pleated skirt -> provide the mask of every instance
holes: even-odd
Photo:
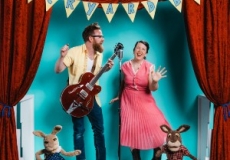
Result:
[[[121,103],[121,122],[120,141],[121,145],[133,148],[144,150],[155,148],[161,146],[165,143],[166,138],[166,134],[160,129],[160,125],[166,124],[166,125],[170,126],[160,109],[158,108],[154,99],[151,93],[146,93],[145,91],[141,91],[126,89],[124,89],[122,94]]]

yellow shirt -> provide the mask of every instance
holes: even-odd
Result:
[[[70,85],[75,84],[77,84],[79,81],[80,76],[86,72],[87,66],[87,59],[88,55],[87,50],[85,44],[78,46],[69,49],[67,55],[64,57],[63,62],[68,68],[69,79],[69,83]],[[101,53],[97,52],[95,56],[97,56],[96,64],[95,67],[94,74],[96,74],[100,71],[103,57]],[[99,106],[101,106],[100,100],[98,94],[95,97],[96,100]],[[97,80],[96,84],[99,85],[99,83]]]

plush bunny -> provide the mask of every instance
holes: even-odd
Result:
[[[167,133],[167,135],[166,144],[161,147],[161,151],[160,149],[156,154],[156,157],[161,157],[159,156],[163,153],[166,153],[168,160],[182,160],[183,158],[183,156],[187,156],[191,158],[193,160],[197,160],[197,158],[196,158],[192,155],[190,153],[186,147],[182,145],[182,141],[180,133],[187,131],[190,127],[191,126],[186,125],[182,125],[176,130],[172,130],[166,125],[161,125],[160,127],[163,132]]]
[[[44,156],[45,160],[64,160],[64,159],[60,154],[60,153],[66,156],[73,156],[81,154],[81,152],[80,150],[76,150],[71,152],[67,152],[60,147],[62,146],[59,146],[59,141],[57,136],[56,135],[60,130],[61,132],[62,126],[58,125],[56,125],[53,130],[52,133],[47,135],[45,134],[41,131],[34,131],[33,133],[34,135],[39,137],[43,137],[44,141],[43,140],[45,149],[40,150],[35,154],[36,160],[42,160],[40,156],[40,155],[44,154]]]

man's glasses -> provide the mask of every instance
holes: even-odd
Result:
[[[92,35],[90,36],[95,37],[104,38],[104,36],[102,35]]]

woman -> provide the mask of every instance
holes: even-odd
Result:
[[[156,72],[154,70],[154,65],[147,61],[145,59],[149,49],[149,44],[144,41],[138,41],[135,45],[133,50],[134,54],[134,58],[128,61],[123,64],[121,69],[124,76],[122,88],[121,93],[121,123],[120,142],[122,146],[126,146],[130,147],[132,152],[133,160],[140,160],[140,150],[154,149],[154,154],[152,160],[156,160],[155,156],[156,152],[164,143],[166,138],[166,134],[160,130],[160,125],[165,124],[169,126],[167,121],[162,113],[157,106],[155,101],[150,91],[156,91],[158,88],[158,81],[167,76],[164,74],[167,72],[165,68],[160,69],[160,66]],[[119,100],[119,97],[115,97],[117,98],[112,99],[110,103]]]

